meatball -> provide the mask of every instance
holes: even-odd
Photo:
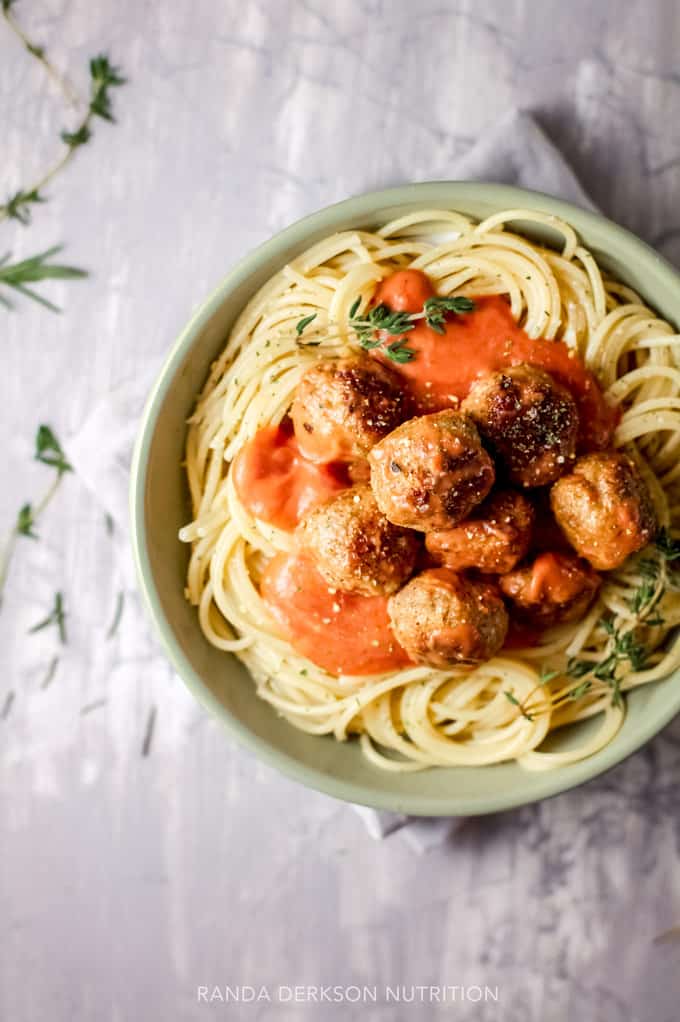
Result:
[[[297,534],[301,548],[312,556],[320,573],[329,585],[344,591],[369,596],[394,594],[413,572],[420,547],[419,537],[414,533],[393,524],[380,512],[369,485],[362,485],[343,491],[307,515],[299,525]]]
[[[551,489],[551,506],[556,519],[573,548],[599,570],[610,570],[619,566],[632,554],[650,542],[658,530],[658,523],[650,493],[634,462],[624,454],[616,452],[592,453],[579,459],[572,473],[559,480]]]
[[[488,583],[469,579],[446,568],[428,569],[416,576],[388,601],[388,609],[393,631],[398,641],[415,662],[438,668],[444,668],[461,663],[475,664],[490,659],[499,651],[505,641],[508,625],[508,616],[503,602],[494,586]]]
[[[577,407],[570,393],[543,370],[525,364],[521,364],[483,377],[475,383],[461,407],[476,423],[482,436],[490,443],[507,468],[510,479],[517,485],[532,487],[547,485],[569,470],[575,458],[578,424]]]
[[[415,418],[403,423],[369,452],[372,487],[379,507],[391,522],[421,531],[450,528],[468,516],[474,507],[484,499],[494,483],[493,461],[483,447],[474,423],[460,412],[447,410]]]
[[[534,515],[533,507],[527,498],[516,492],[508,490],[494,493],[475,509],[473,516],[451,529],[429,532],[426,536],[426,548],[436,563],[455,570],[475,568],[482,572],[501,574],[508,572],[527,554],[531,540]]]
[[[408,415],[407,400],[398,376],[392,369],[363,354],[349,358],[333,359],[318,363],[306,371],[299,382],[291,410],[295,434],[301,454],[313,461],[352,460],[366,455],[370,448],[402,422]]]
[[[583,615],[592,601],[601,583],[601,579],[588,563],[573,555],[546,551],[499,578],[500,591],[510,600],[517,620],[546,628],[559,623],[578,619]]]

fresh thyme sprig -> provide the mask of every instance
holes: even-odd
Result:
[[[627,663],[636,671],[643,669],[650,651],[636,638],[635,629],[637,624],[631,629],[625,630],[616,627],[610,619],[601,618],[599,624],[609,637],[608,650],[601,660],[596,662],[572,657],[567,663],[566,676],[575,679],[584,679],[579,686],[571,689],[567,694],[569,699],[577,699],[591,690],[594,681],[601,681],[611,688],[612,695],[612,706],[621,707],[623,703],[620,685],[620,666]]]
[[[19,188],[0,207],[0,220],[13,219],[23,225],[29,225],[34,207],[47,201],[44,190],[57,174],[69,163],[77,149],[86,144],[92,136],[92,123],[96,117],[110,122],[114,121],[111,100],[111,90],[125,82],[118,68],[111,63],[106,55],[100,53],[89,61],[90,85],[89,94],[84,113],[73,130],[63,130],[59,136],[65,148],[61,156],[32,186]],[[87,276],[85,271],[73,267],[50,263],[49,259],[61,249],[57,246],[12,265],[8,264],[9,254],[0,262],[0,283],[38,302],[52,311],[60,311],[54,304],[41,296],[29,285],[49,279],[77,279]],[[13,10],[18,0],[0,0],[0,10],[5,20],[29,53],[41,63],[46,71],[59,85],[68,101],[75,106],[81,105],[77,96],[66,81],[56,70],[46,56],[44,48],[32,42],[15,19]],[[0,303],[10,309],[14,305],[0,292]]]
[[[416,324],[413,320],[413,315],[406,312],[394,312],[386,305],[382,303],[371,308],[362,316],[357,316],[360,300],[358,298],[350,309],[349,324],[355,332],[361,346],[367,349],[378,346],[382,343],[380,340],[376,341],[375,336],[378,331],[394,336],[400,336],[414,329]]]
[[[416,357],[416,351],[404,343],[403,336],[414,329],[423,318],[429,327],[439,334],[445,333],[445,317],[447,313],[461,314],[475,310],[475,302],[464,296],[432,297],[425,302],[422,313],[389,310],[388,306],[382,303],[372,307],[359,316],[361,296],[355,300],[349,311],[349,326],[354,332],[362,348],[369,351],[380,348],[390,360],[398,364],[408,363]],[[296,325],[296,335],[299,339],[304,331],[317,318],[316,313],[300,318]],[[321,342],[303,342],[305,347],[316,346]],[[387,343],[392,336],[399,339]]]
[[[598,623],[608,638],[605,654],[599,661],[582,657],[569,658],[564,671],[542,670],[538,686],[522,703],[517,702],[520,712],[525,716],[549,709],[553,711],[569,702],[578,700],[589,694],[601,694],[610,688],[612,705],[619,708],[624,704],[621,690],[622,668],[628,665],[634,671],[643,670],[649,661],[650,651],[641,640],[638,629],[642,627],[655,627],[665,624],[659,606],[666,592],[680,589],[680,579],[674,573],[680,566],[680,541],[674,539],[666,529],[662,529],[653,544],[637,562],[634,569],[641,577],[641,581],[627,601],[634,616],[633,622],[617,626],[611,618],[601,618]],[[549,693],[548,700],[540,691],[541,687],[560,676],[580,683],[576,685],[568,683]]]
[[[52,483],[40,501],[35,506],[28,502],[22,505],[17,514],[17,518],[0,554],[0,607],[2,602],[2,596],[11,558],[17,538],[21,536],[36,540],[40,537],[35,531],[36,522],[54,496],[65,473],[72,471],[72,467],[68,462],[59,441],[51,428],[43,424],[39,426],[36,433],[34,458],[43,464],[57,471]]]
[[[92,122],[97,117],[114,123],[111,101],[110,90],[125,83],[126,79],[120,74],[120,70],[111,63],[106,55],[100,54],[89,61],[90,81],[90,92],[86,112],[73,131],[63,130],[60,135],[61,140],[65,147],[64,153],[35,184],[28,188],[22,188],[0,206],[0,219],[13,218],[26,225],[31,221],[31,205],[45,202],[44,189],[61,170],[69,163],[77,149],[88,142],[92,136]]]

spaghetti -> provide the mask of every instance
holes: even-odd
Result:
[[[256,518],[239,498],[230,467],[239,451],[263,428],[277,426],[288,416],[301,376],[315,363],[355,352],[357,345],[349,320],[358,302],[366,310],[379,282],[401,268],[426,272],[438,296],[504,296],[514,320],[530,338],[566,343],[596,376],[609,403],[621,411],[612,444],[632,456],[649,488],[659,522],[669,534],[680,525],[680,337],[628,287],[607,277],[567,223],[531,210],[509,210],[477,223],[451,210],[423,210],[398,218],[375,232],[352,231],[335,234],[312,246],[268,281],[243,310],[210,373],[189,423],[185,460],[194,518],[179,534],[192,547],[186,590],[207,639],[216,647],[241,658],[255,681],[258,695],[295,726],[311,734],[345,739],[356,734],[367,760],[383,769],[399,772],[454,765],[477,766],[515,759],[528,770],[546,770],[590,756],[609,742],[622,725],[626,705],[619,693],[666,677],[680,665],[680,642],[673,632],[680,621],[680,599],[662,555],[645,551],[606,575],[597,599],[583,619],[548,630],[527,648],[507,650],[481,666],[440,669],[412,665],[369,676],[333,674],[297,653],[285,638],[260,593],[260,581],[273,556],[293,549],[293,534]],[[586,730],[564,751],[540,751],[547,734],[559,727],[599,715],[600,727]],[[513,220],[533,221],[561,235],[559,252],[540,246],[506,227]],[[301,337],[296,327],[303,319],[308,325]]]

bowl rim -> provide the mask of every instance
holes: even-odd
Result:
[[[571,223],[573,217],[596,233],[604,228],[613,239],[634,250],[645,274],[658,275],[666,286],[680,288],[680,275],[667,260],[634,233],[601,215],[540,191],[482,181],[435,180],[365,192],[330,205],[293,222],[239,259],[198,307],[170,349],[148,395],[139,424],[130,470],[129,504],[132,548],[137,578],[143,600],[165,654],[194,697],[221,722],[228,732],[243,746],[288,777],[308,787],[344,801],[420,816],[471,816],[512,809],[558,795],[599,776],[621,763],[655,736],[680,712],[680,686],[659,714],[627,736],[619,735],[616,745],[569,766],[567,775],[561,767],[544,773],[532,796],[504,792],[461,799],[455,791],[445,796],[383,791],[368,788],[365,783],[339,779],[301,761],[252,732],[218,700],[186,657],[163,610],[150,563],[144,506],[150,451],[158,417],[178,371],[195,340],[232,290],[244,283],[263,261],[277,254],[278,249],[304,241],[305,236],[327,228],[329,232],[345,230],[338,222],[345,217],[372,217],[383,207],[413,204],[422,208],[428,198],[441,205],[440,190],[453,187],[462,199],[492,200],[499,209],[531,209],[559,217]]]

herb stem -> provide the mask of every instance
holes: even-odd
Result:
[[[42,65],[47,74],[62,92],[67,102],[72,106],[79,105],[80,100],[77,94],[66,78],[60,73],[47,57],[44,48],[32,42],[15,18],[11,10],[14,0],[8,0],[2,3],[2,14],[9,27],[14,33],[28,53]]]
[[[56,475],[44,495],[35,507],[27,503],[20,509],[14,526],[7,537],[0,553],[0,607],[1,609],[5,584],[17,539],[21,535],[35,539],[39,537],[31,530],[38,519],[43,513],[57,492],[62,478],[71,469],[57,438],[49,427],[42,425],[37,430],[35,442],[35,459],[56,470]]]
[[[94,118],[98,117],[110,122],[114,121],[109,90],[126,82],[120,74],[118,68],[111,64],[105,55],[100,54],[89,61],[90,81],[90,94],[85,113],[74,131],[62,131],[60,137],[65,149],[63,153],[32,187],[20,189],[0,206],[0,222],[12,217],[27,226],[31,219],[31,206],[47,201],[41,192],[71,160],[76,150],[89,141],[92,135],[91,125]],[[2,13],[30,51],[39,59],[45,59],[41,48],[33,46],[12,17],[10,10],[15,0],[0,0]],[[37,296],[26,288],[25,292],[31,297]]]
[[[0,554],[0,609],[2,604],[4,588],[15,545],[20,533],[18,525],[14,525],[7,538]],[[55,478],[45,494],[35,508],[31,510],[31,524],[34,524],[46,508],[56,493],[61,482],[62,475],[58,474]]]

